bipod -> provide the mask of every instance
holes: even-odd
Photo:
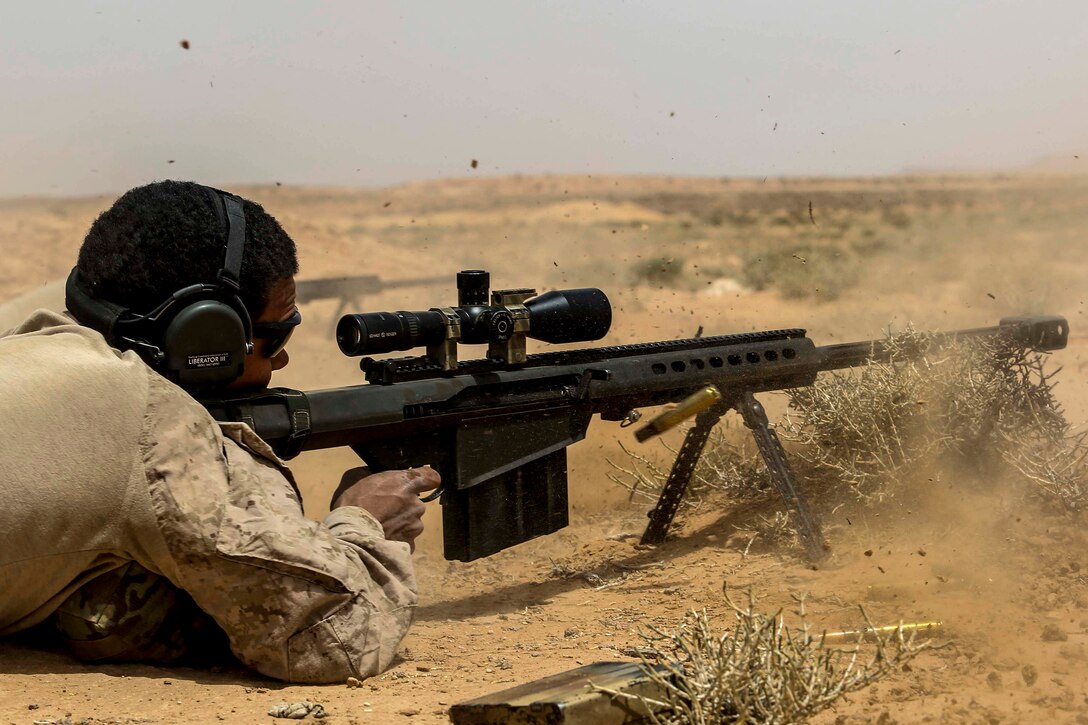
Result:
[[[752,393],[747,391],[718,401],[700,411],[696,416],[694,425],[687,432],[656,505],[648,514],[649,522],[640,543],[655,545],[663,542],[707,442],[711,430],[726,412],[733,408],[740,414],[746,427],[751,430],[759,451],[775,486],[790,510],[792,519],[809,560],[816,561],[826,556],[828,550],[818,523],[797,483],[777,434],[770,426],[765,410]]]

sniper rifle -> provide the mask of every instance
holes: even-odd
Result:
[[[431,465],[442,475],[444,557],[469,562],[568,525],[566,447],[584,438],[593,415],[628,426],[638,421],[640,408],[677,403],[680,411],[700,409],[683,441],[642,541],[651,545],[663,541],[714,424],[730,409],[738,410],[753,435],[777,489],[789,507],[809,559],[824,557],[827,546],[756,394],[812,385],[819,373],[889,359],[890,347],[882,340],[816,346],[803,329],[785,329],[532,354],[526,354],[527,337],[557,344],[601,339],[611,326],[611,306],[602,290],[591,288],[553,291],[538,295],[531,289],[495,290],[488,301],[489,274],[481,269],[457,274],[458,306],[415,312],[380,312],[342,316],[337,326],[337,341],[343,354],[360,357],[367,384],[306,392],[277,388],[241,399],[204,401],[215,419],[246,422],[285,459],[305,450],[349,446],[375,471]],[[1065,348],[1069,324],[1060,316],[1008,317],[995,326],[935,334],[936,344],[972,337],[998,338],[1040,352]],[[486,359],[458,361],[458,344],[489,344]],[[426,355],[380,359],[370,356],[426,346]],[[639,431],[640,441],[671,424],[664,415]]]

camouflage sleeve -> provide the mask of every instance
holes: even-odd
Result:
[[[233,427],[225,434],[196,402],[164,380],[152,383],[144,446],[150,497],[169,555],[167,561],[155,562],[166,576],[191,595],[201,609],[214,618],[230,639],[232,650],[246,664],[268,676],[292,682],[321,683],[374,675],[388,667],[411,621],[416,599],[414,577],[408,544],[385,540],[380,524],[361,508],[337,508],[321,523],[305,519],[290,475],[247,427]]]

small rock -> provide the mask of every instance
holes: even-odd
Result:
[[[420,709],[403,709],[398,711],[399,715],[410,717],[414,716],[420,713]]]
[[[1038,671],[1032,664],[1026,664],[1022,667],[1021,672],[1022,678],[1026,685],[1030,687],[1034,685],[1038,678]]]
[[[579,632],[576,628],[572,627],[565,629],[563,636],[566,638],[573,638],[577,636]]]
[[[280,703],[269,709],[268,715],[275,718],[296,719],[302,719],[309,716],[319,719],[326,717],[327,714],[322,704],[306,701],[292,703]]]
[[[1063,642],[1068,640],[1068,636],[1057,624],[1048,624],[1043,627],[1041,637],[1042,641],[1055,642]]]
[[[346,681],[346,686],[349,688],[357,688],[362,686],[362,681],[354,677],[348,677]]]
[[[995,671],[991,671],[986,680],[989,687],[996,691],[1000,690],[1002,687],[1002,679],[999,673]]]
[[[27,709],[30,710],[35,710],[39,709],[39,705],[35,703],[33,703],[27,705]]]

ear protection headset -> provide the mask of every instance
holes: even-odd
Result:
[[[66,303],[68,311],[82,324],[100,331],[114,347],[135,350],[156,370],[183,388],[200,389],[227,385],[242,374],[245,356],[253,350],[252,323],[248,312],[238,296],[240,271],[245,239],[245,220],[241,198],[210,187],[201,187],[206,192],[226,237],[225,259],[215,282],[188,286],[178,290],[149,312],[141,314],[98,297],[91,292],[74,267],[66,282]]]

